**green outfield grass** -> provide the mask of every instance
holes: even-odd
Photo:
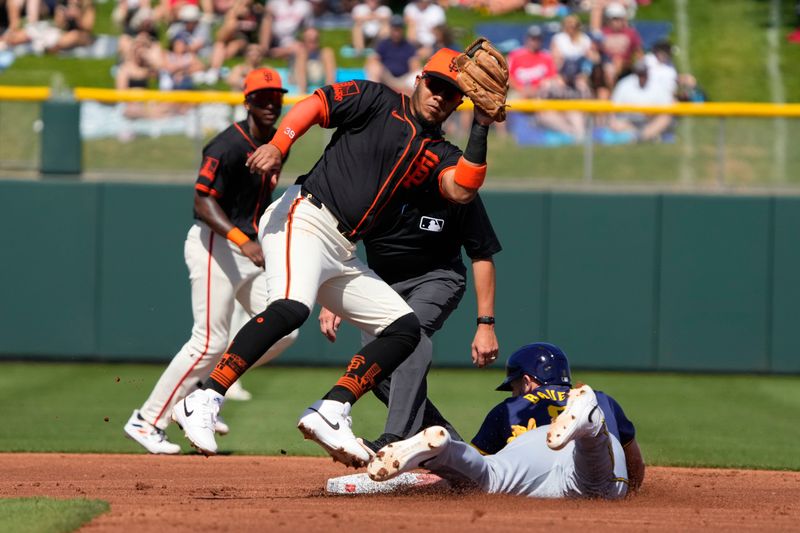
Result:
[[[73,531],[92,520],[96,516],[110,510],[107,502],[97,500],[77,499],[60,500],[45,498],[16,498],[14,499],[0,499],[0,529],[6,533],[57,533]]]
[[[697,375],[579,372],[573,376],[617,397],[637,427],[637,436],[649,464],[668,465],[800,470],[800,457],[797,453],[800,431],[796,416],[800,409],[800,377],[724,375]],[[132,410],[143,402],[164,367],[156,365],[120,365],[35,363],[1,363],[0,368],[0,403],[6,407],[3,426],[12,430],[0,433],[0,451],[141,453],[139,446],[123,437],[122,428]],[[340,374],[340,368],[297,368],[275,367],[253,370],[242,380],[256,398],[246,403],[228,402],[223,412],[233,432],[219,441],[222,452],[235,454],[294,455],[324,455],[315,444],[304,442],[294,425],[297,417],[305,407],[323,395]],[[472,437],[487,411],[505,396],[492,390],[502,377],[502,370],[433,370],[430,379],[431,398],[467,439]],[[386,410],[370,396],[357,404],[354,410],[354,432],[369,438],[381,433]],[[176,427],[169,427],[170,439],[183,445],[185,453],[191,450]]]

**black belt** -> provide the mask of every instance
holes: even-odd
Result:
[[[310,192],[303,188],[301,188],[301,196],[308,200],[310,204],[319,209],[323,208],[324,204]],[[347,239],[352,242],[356,242],[356,238],[349,235],[350,232],[344,227],[342,223],[337,220],[337,229],[340,233],[343,236]]]

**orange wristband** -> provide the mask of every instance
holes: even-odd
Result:
[[[251,240],[247,235],[238,228],[234,226],[226,235],[227,239],[241,247],[245,243]]]
[[[477,189],[481,187],[485,180],[487,168],[487,164],[477,165],[468,161],[463,156],[458,159],[455,171],[454,180],[460,186],[471,189]]]

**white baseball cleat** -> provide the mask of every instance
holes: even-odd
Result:
[[[330,400],[319,400],[306,410],[298,421],[298,428],[303,434],[305,438],[316,442],[322,446],[335,460],[348,466],[359,467],[365,466],[371,457],[366,447],[357,440],[351,429],[352,421],[350,416],[351,404]]]
[[[181,453],[181,447],[174,443],[169,442],[164,431],[152,425],[144,420],[141,416],[138,410],[134,410],[131,416],[124,427],[125,435],[142,446],[151,454],[177,454]]]
[[[547,445],[554,450],[559,450],[565,447],[570,441],[580,438],[589,436],[594,437],[601,431],[604,423],[604,416],[602,411],[599,407],[595,393],[587,384],[569,391],[566,407],[551,424],[547,436]]]
[[[252,394],[242,387],[240,380],[237,380],[230,386],[226,392],[225,396],[226,400],[241,401],[248,401],[252,399]]]
[[[367,466],[369,477],[376,481],[386,481],[404,472],[420,467],[422,463],[440,454],[452,440],[448,432],[443,426],[432,426],[408,439],[394,442],[380,449]]]
[[[192,445],[206,456],[215,455],[217,451],[217,446],[214,435],[217,422],[218,413],[224,399],[222,395],[211,389],[205,390],[196,390],[175,405],[172,410],[172,418],[184,431],[185,435]]]
[[[231,431],[228,425],[222,417],[222,416],[218,415],[216,419],[214,430],[217,435],[224,436],[226,435]]]

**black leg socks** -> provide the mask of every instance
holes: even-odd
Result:
[[[228,388],[277,341],[302,325],[310,314],[309,308],[300,302],[285,299],[272,302],[266,310],[251,319],[237,334],[226,352],[209,377],[204,383],[203,388],[211,388],[224,395]]]
[[[417,318],[412,312],[396,320],[391,324],[374,340],[365,346],[351,360],[346,371],[324,398],[353,404],[360,397],[389,375],[413,352],[420,340],[420,324]]]

